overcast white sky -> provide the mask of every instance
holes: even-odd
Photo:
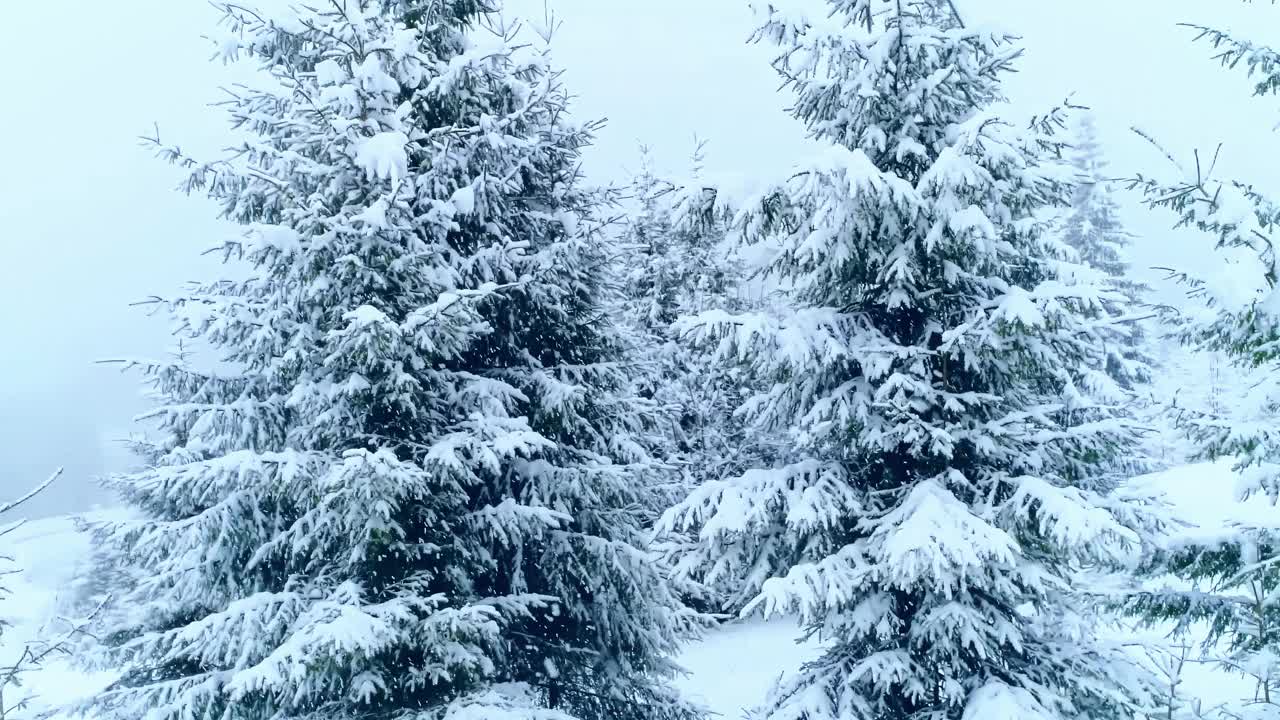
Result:
[[[42,478],[52,466],[66,465],[68,477],[33,510],[36,514],[82,508],[100,499],[90,479],[123,459],[113,440],[129,432],[130,418],[144,406],[135,379],[93,363],[100,358],[159,355],[167,346],[164,324],[128,304],[209,272],[200,254],[224,233],[208,203],[172,192],[179,176],[136,143],[157,121],[164,136],[200,155],[215,151],[225,138],[223,118],[206,106],[228,75],[209,58],[202,36],[215,16],[204,0],[122,0],[111,3],[8,2],[0,28],[0,64],[8,69],[0,121],[0,351],[0,498]],[[660,166],[683,171],[695,134],[710,141],[709,172],[749,175],[783,169],[805,150],[802,130],[785,115],[786,101],[768,64],[770,49],[745,44],[753,22],[745,0],[551,0],[561,27],[553,47],[582,116],[610,119],[586,163],[594,179],[625,179],[641,142],[653,144]],[[1223,170],[1260,181],[1279,180],[1273,161],[1275,106],[1250,97],[1247,79],[1217,69],[1179,20],[1243,29],[1279,27],[1280,8],[1218,0],[956,0],[969,23],[992,22],[1023,35],[1029,52],[1009,92],[1028,111],[1045,108],[1069,94],[1095,110],[1117,175],[1162,168],[1160,157],[1126,131],[1131,124],[1146,128],[1182,157],[1225,141]],[[1134,207],[1128,212],[1132,229],[1144,236],[1134,256],[1141,266],[1209,263],[1198,239],[1167,233],[1169,220]],[[509,14],[543,15],[543,0],[508,0]]]

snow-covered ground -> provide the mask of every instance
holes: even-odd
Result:
[[[800,630],[794,623],[783,620],[766,622],[748,620],[726,625],[700,643],[687,649],[680,661],[689,673],[680,683],[681,688],[690,698],[698,701],[725,720],[738,720],[745,709],[758,704],[772,685],[785,673],[816,657],[818,652],[816,644],[800,642]]]
[[[62,615],[68,608],[75,583],[83,571],[90,549],[88,538],[77,530],[71,517],[57,517],[27,523],[0,539],[0,556],[11,558],[13,567],[22,571],[1,578],[10,593],[0,598],[0,616],[11,624],[0,638],[0,667],[10,666],[28,644],[64,634],[71,628]],[[33,697],[27,716],[34,717],[41,709],[72,702],[111,681],[110,674],[85,673],[72,668],[68,658],[55,656],[46,661],[38,671],[24,675],[19,692]],[[5,697],[6,706],[18,698]]]
[[[744,710],[758,703],[777,678],[817,655],[816,644],[799,641],[800,630],[789,621],[744,621],[728,624],[685,652],[681,661],[689,673],[680,683],[683,690],[726,720],[740,720]],[[0,600],[0,615],[14,624],[0,640],[0,661],[10,659],[24,644],[59,628],[59,614],[85,564],[90,545],[69,518],[55,518],[29,523],[0,541],[0,554],[11,556],[23,573],[5,578],[12,594]],[[1162,490],[1180,515],[1195,525],[1189,532],[1214,533],[1230,520],[1259,512],[1276,512],[1262,497],[1241,504],[1234,499],[1236,481],[1228,463],[1205,463],[1185,466],[1141,478],[1135,482]],[[33,710],[74,700],[110,681],[109,674],[85,675],[72,669],[65,659],[56,659],[28,678],[24,689],[38,697]],[[1207,709],[1220,698],[1239,697],[1248,692],[1248,683],[1201,664],[1189,663],[1184,670],[1184,688],[1190,696],[1200,698]]]
[[[1231,462],[1226,460],[1215,463],[1201,463],[1185,465],[1135,479],[1130,483],[1135,486],[1152,488],[1163,493],[1166,499],[1180,516],[1195,526],[1190,532],[1215,532],[1231,520],[1239,517],[1242,511],[1257,506],[1260,500],[1265,506],[1265,499],[1260,498],[1244,503],[1235,500],[1236,476],[1231,469]]]

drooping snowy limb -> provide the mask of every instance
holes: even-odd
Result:
[[[106,647],[94,661],[123,667],[122,680],[87,702],[86,710],[102,717],[380,718],[693,718],[697,712],[670,689],[675,645],[704,622],[682,604],[647,547],[645,525],[664,472],[639,439],[654,420],[630,394],[620,337],[609,316],[600,212],[611,193],[583,187],[577,165],[597,123],[571,124],[566,96],[544,50],[508,32],[491,0],[362,0],[264,11],[237,4],[222,5],[226,37],[217,40],[221,57],[257,64],[260,80],[235,90],[224,106],[244,141],[229,156],[201,163],[170,147],[159,152],[189,170],[187,189],[206,192],[243,231],[220,248],[236,271],[155,302],[172,314],[179,337],[213,352],[139,364],[158,402],[138,419],[156,431],[142,447],[143,469],[111,480],[140,518],[96,528],[104,562],[99,579],[125,588],[104,619]]]
[[[1195,41],[1207,41],[1218,53],[1213,57],[1225,67],[1233,69],[1242,64],[1250,77],[1255,78],[1254,96],[1262,96],[1274,94],[1280,89],[1280,53],[1266,45],[1242,38],[1221,29],[1183,22],[1182,26],[1193,30],[1197,33]]]
[[[1187,637],[1194,628],[1206,628],[1198,660],[1213,664],[1226,673],[1251,678],[1255,687],[1254,698],[1224,698],[1223,712],[1255,712],[1269,705],[1273,714],[1280,702],[1275,649],[1280,620],[1275,605],[1276,587],[1280,587],[1274,525],[1235,523],[1215,537],[1194,537],[1173,541],[1147,561],[1142,570],[1152,578],[1128,600],[1129,610],[1147,626],[1173,624],[1175,637]],[[1171,574],[1182,581],[1173,585],[1167,581]]]
[[[738,411],[752,431],[784,438],[776,460],[704,483],[661,519],[658,530],[697,538],[684,550],[684,562],[710,577],[736,574],[748,579],[748,611],[794,614],[827,645],[824,656],[788,678],[759,711],[760,718],[822,720],[917,718],[1130,717],[1156,686],[1123,648],[1102,638],[1094,603],[1071,586],[1082,567],[1117,563],[1147,537],[1153,516],[1112,496],[1115,460],[1135,448],[1137,427],[1121,406],[1100,402],[1078,384],[1105,367],[1101,348],[1120,294],[1063,271],[1070,259],[1047,228],[1048,211],[1066,204],[1074,177],[1057,158],[1062,113],[1052,111],[1029,125],[1008,121],[998,82],[1022,51],[1005,35],[960,24],[949,4],[930,1],[833,0],[811,13],[799,3],[756,3],[763,21],[757,35],[781,46],[775,66],[795,95],[794,112],[822,147],[821,154],[752,194],[734,216],[733,231],[747,243],[772,250],[763,274],[779,288],[779,306],[749,313],[712,310],[678,322],[679,330],[743,373],[753,393]]]

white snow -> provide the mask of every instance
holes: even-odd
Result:
[[[371,178],[398,180],[406,175],[408,170],[408,161],[406,147],[409,141],[405,133],[397,131],[382,132],[362,140],[356,144],[355,163]]]
[[[1133,482],[1134,486],[1162,492],[1182,520],[1191,524],[1181,533],[1182,537],[1201,539],[1221,535],[1231,524],[1242,524],[1254,527],[1263,527],[1280,523],[1280,513],[1263,493],[1256,493],[1244,501],[1237,499],[1241,478],[1233,469],[1231,460],[1222,460],[1215,463],[1200,463],[1181,466],[1163,472],[1137,478]]]
[[[12,567],[21,571],[3,577],[3,584],[11,593],[0,597],[0,616],[11,624],[0,637],[0,666],[7,666],[17,659],[27,644],[66,633],[69,628],[63,617],[87,559],[90,548],[88,538],[76,530],[73,519],[63,516],[27,523],[0,539],[0,556],[12,557]],[[73,667],[68,656],[50,658],[38,671],[23,675],[20,691],[32,699],[28,709],[16,717],[24,719],[35,716],[44,709],[75,701],[101,689],[115,678],[110,672],[86,673]],[[6,706],[18,698],[5,696]]]
[[[740,720],[745,710],[760,703],[774,683],[789,672],[818,657],[819,647],[816,642],[805,642],[800,639],[801,632],[795,623],[785,620],[762,621],[748,620],[728,624],[715,631],[701,642],[686,649],[679,661],[689,674],[677,684],[690,698],[703,704],[720,720]]]
[[[460,188],[451,195],[451,202],[459,214],[469,215],[475,212],[475,191],[473,185],[468,185]]]
[[[1044,324],[1045,319],[1030,293],[1018,287],[1013,287],[1000,301],[997,310],[998,315],[1009,322],[1017,322],[1029,327],[1038,327]]]
[[[343,67],[333,59],[326,59],[317,64],[315,69],[317,81],[320,85],[336,85],[346,81],[347,77],[347,73]]]
[[[361,221],[374,228],[385,228],[388,226],[387,222],[388,202],[383,198],[379,198],[372,203],[352,219]]]
[[[354,326],[359,327],[363,327],[383,324],[389,322],[389,318],[381,310],[369,305],[362,305],[355,309],[345,314],[345,319]]]

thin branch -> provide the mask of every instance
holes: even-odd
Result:
[[[0,514],[6,513],[27,502],[46,489],[63,473],[63,468],[57,468],[47,479],[24,495],[15,500],[0,505]]]

